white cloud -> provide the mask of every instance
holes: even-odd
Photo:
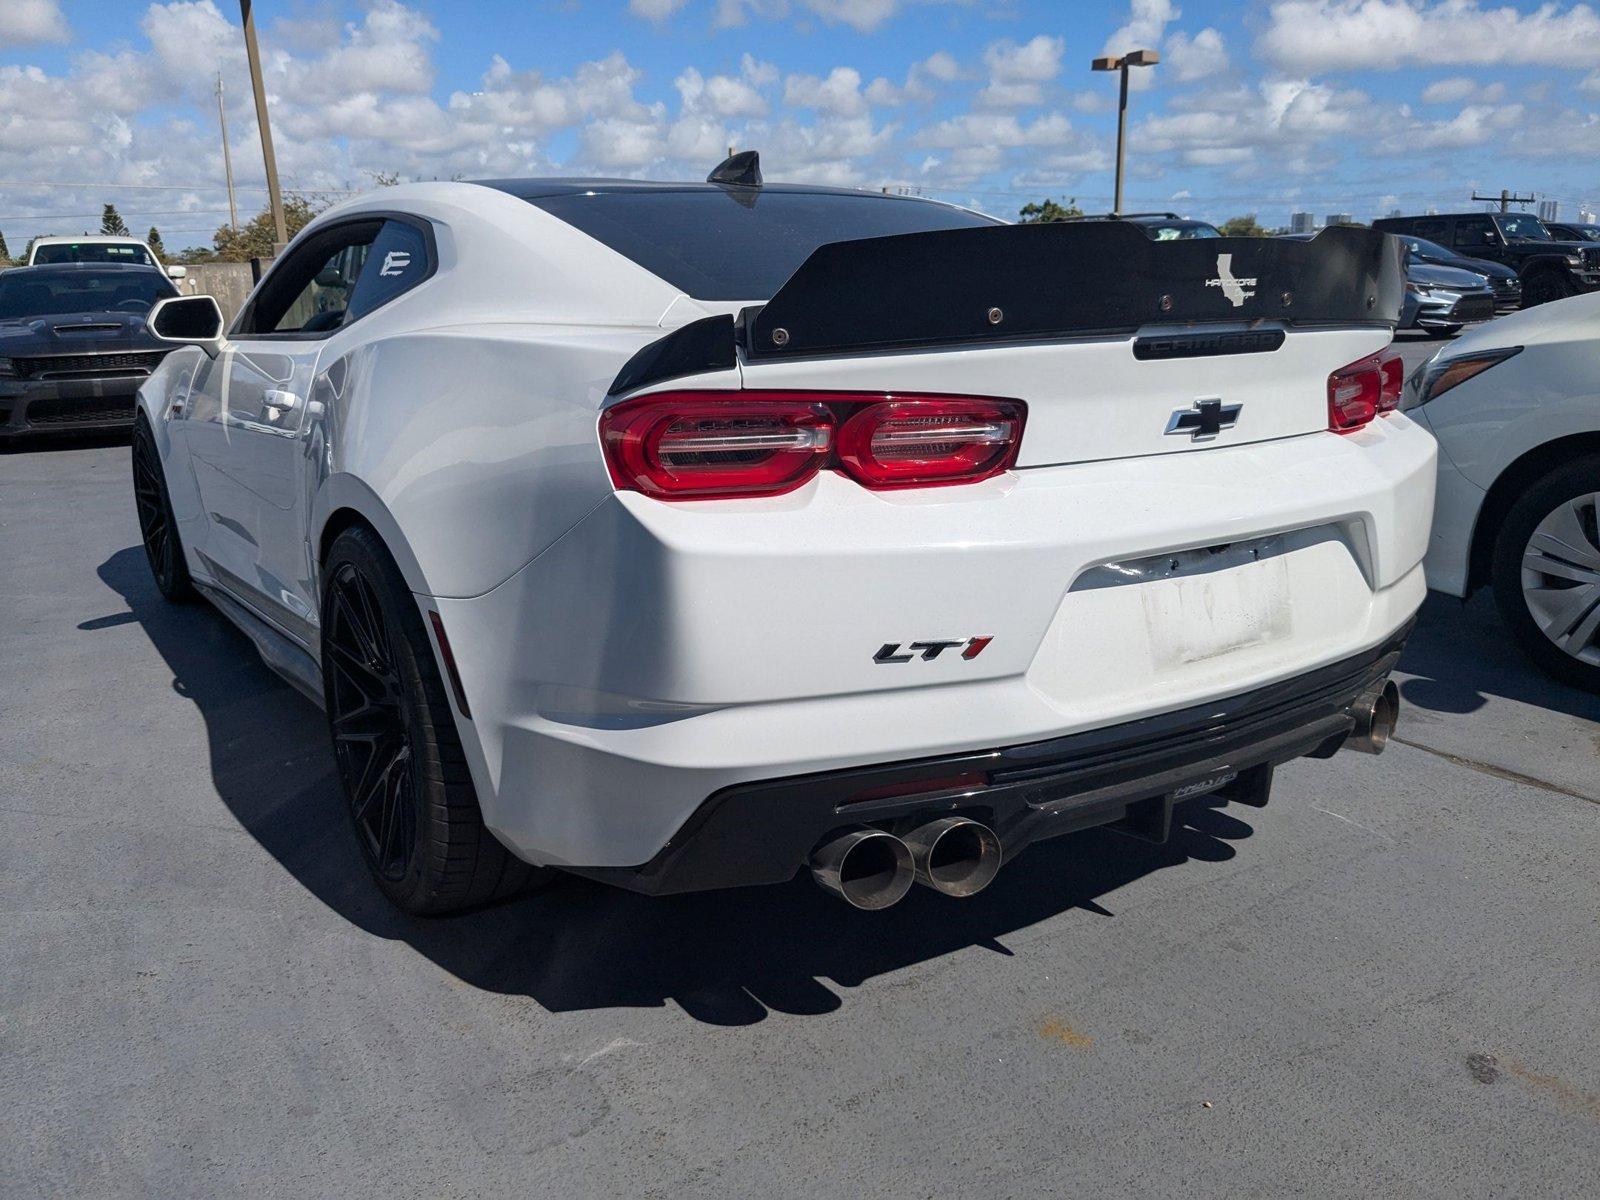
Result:
[[[1394,69],[1413,63],[1475,65],[1501,64],[1571,66],[1600,60],[1600,12],[1582,3],[1567,8],[1548,2],[1525,14],[1512,7],[1485,8],[1474,0],[1281,0],[1270,7],[1267,24],[1256,43],[1256,54],[1288,72],[1312,74],[1338,69]]]
[[[638,16],[654,22],[664,21],[680,10],[687,4],[688,0],[629,0],[628,9]]]
[[[1420,97],[1423,103],[1438,104],[1458,104],[1470,97],[1476,90],[1478,84],[1473,79],[1465,77],[1455,77],[1436,81],[1425,88]]]
[[[953,56],[944,51],[939,51],[909,67],[903,85],[896,85],[882,76],[874,79],[864,93],[869,103],[881,106],[897,106],[914,102],[925,102],[933,100],[939,88],[960,78],[960,68]]]
[[[848,117],[862,115],[867,109],[867,102],[861,91],[861,77],[859,71],[849,67],[836,67],[825,77],[803,74],[792,74],[785,79],[784,102],[790,106],[811,109],[837,116]]]
[[[758,89],[746,79],[717,75],[705,79],[696,68],[689,67],[674,82],[685,110],[708,112],[720,117],[764,116],[768,110],[767,102]]]
[[[1171,35],[1166,42],[1164,61],[1178,82],[1185,83],[1214,78],[1228,69],[1229,61],[1221,34],[1214,28],[1207,27],[1191,37],[1180,31]]]
[[[922,147],[956,149],[971,147],[1007,148],[1029,146],[1057,146],[1069,144],[1074,138],[1071,123],[1065,115],[1058,113],[1045,114],[1025,125],[1013,115],[996,113],[969,113],[939,122],[922,130],[914,136],[913,143]]]
[[[983,61],[988,74],[988,83],[978,94],[976,105],[983,108],[1011,108],[1037,106],[1045,102],[1044,86],[1060,74],[1064,42],[1062,38],[1039,35],[1021,45],[1009,40],[993,43],[984,50]]]
[[[792,5],[785,0],[718,0],[714,24],[721,29],[745,24],[749,13],[772,17],[787,16],[793,14],[810,14],[821,18],[825,24],[843,24],[863,33],[871,33],[898,13],[902,0],[798,0]],[[639,2],[648,7],[663,7],[671,0],[632,0],[630,5],[637,12]]]
[[[4,0],[0,5],[0,48],[12,48],[41,43],[64,43],[70,39],[70,32],[57,0]]]
[[[1103,53],[1107,55],[1120,55],[1136,49],[1154,49],[1160,43],[1167,24],[1179,17],[1181,13],[1170,0],[1131,0],[1129,20],[1106,40]]]

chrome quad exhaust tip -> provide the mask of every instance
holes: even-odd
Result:
[[[993,880],[1001,865],[1002,847],[999,837],[987,826],[964,817],[945,817],[927,823],[904,835],[913,862],[916,881],[945,895],[960,898],[970,897],[981,891]]]
[[[861,828],[844,832],[823,843],[812,855],[810,865],[814,880],[825,890],[839,897],[855,908],[869,911],[887,908],[902,899],[910,889],[914,876],[912,853],[905,842],[890,833],[872,828]]]
[[[1375,755],[1383,752],[1396,727],[1400,704],[1398,686],[1391,680],[1386,680],[1382,685],[1362,695],[1349,709],[1355,725],[1343,744],[1344,748]]]

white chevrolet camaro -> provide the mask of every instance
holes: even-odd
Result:
[[[1438,506],[1426,568],[1431,586],[1462,598],[1489,584],[1506,624],[1532,658],[1553,675],[1600,692],[1600,428],[1600,293],[1592,293],[1528,309],[1487,324],[1452,343],[1412,375],[1403,404],[1416,420],[1432,429],[1440,444]]]
[[[859,908],[893,904],[916,880],[947,895],[971,895],[1031,842],[1094,825],[1162,839],[1177,800],[1206,793],[1262,804],[1278,762],[1382,746],[1396,716],[1391,672],[1420,600],[1435,475],[1433,438],[1397,409],[1402,371],[1389,343],[1404,287],[1397,245],[1367,230],[1331,229],[1310,243],[1245,238],[1156,243],[1123,221],[1016,226],[928,200],[761,182],[753,156],[739,156],[699,184],[556,179],[391,187],[324,213],[298,235],[227,330],[208,297],[169,299],[150,315],[155,333],[180,344],[142,389],[132,460],[141,528],[159,590],[174,600],[198,591],[253,639],[267,663],[325,706],[349,811],[375,880],[410,912],[445,912],[507,895],[554,868],[653,894],[783,881],[803,870]]]

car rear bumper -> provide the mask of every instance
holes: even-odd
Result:
[[[135,419],[135,395],[146,376],[118,377],[99,379],[0,381],[0,437],[34,433],[62,433],[128,429]]]
[[[488,826],[529,861],[580,868],[635,867],[652,861],[713,795],[747,784],[1040,742],[1156,717],[1298,678],[1388,644],[1421,604],[1436,452],[1430,435],[1399,413],[1353,435],[1317,434],[1160,457],[1029,469],[967,487],[874,494],[827,473],[802,491],[772,499],[674,505],[618,493],[502,585],[476,598],[418,598],[442,615],[472,715],[459,723]],[[920,640],[957,643],[931,658],[909,647]],[[976,658],[961,651],[988,637]]]
[[[641,867],[582,870],[583,874],[632,890],[654,895],[789,881],[806,863],[817,846],[842,830],[863,825],[894,829],[952,815],[975,820],[996,831],[1007,862],[1036,841],[1106,824],[1151,840],[1164,841],[1174,798],[1214,791],[1249,802],[1264,803],[1272,767],[1301,756],[1330,757],[1352,731],[1355,702],[1382,686],[1400,658],[1410,621],[1381,644],[1349,659],[1272,685],[1161,715],[1041,742],[926,759],[739,785],[711,795],[658,854]]]

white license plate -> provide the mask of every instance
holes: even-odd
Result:
[[[1139,587],[1152,655],[1157,668],[1169,668],[1207,661],[1250,647],[1287,638],[1292,634],[1292,611],[1287,560],[1282,556],[1272,556],[1220,570],[1149,581]]]

